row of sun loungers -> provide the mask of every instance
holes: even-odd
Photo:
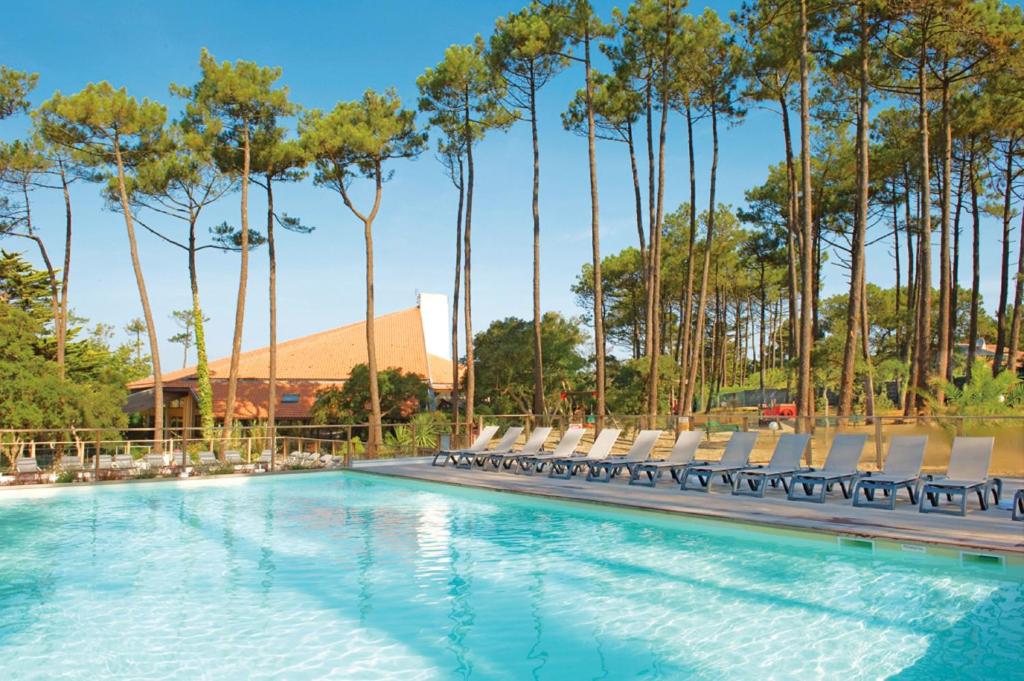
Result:
[[[988,476],[993,444],[992,437],[956,437],[946,475],[926,475],[922,473],[927,436],[893,436],[883,470],[876,472],[861,472],[858,467],[868,436],[860,434],[836,434],[822,468],[806,466],[802,461],[811,439],[809,434],[782,434],[778,439],[769,464],[756,466],[749,461],[758,433],[733,432],[720,459],[713,462],[696,460],[697,450],[704,435],[703,431],[683,431],[665,460],[651,458],[662,430],[640,430],[627,453],[618,456],[611,453],[622,431],[612,428],[603,428],[585,455],[576,450],[586,430],[579,428],[569,428],[551,453],[542,450],[552,428],[536,428],[519,449],[514,447],[524,428],[509,427],[492,450],[487,447],[499,429],[492,425],[483,430],[469,448],[439,451],[433,458],[432,466],[452,464],[461,468],[489,468],[532,474],[548,470],[548,476],[567,479],[585,472],[585,480],[606,483],[625,472],[631,485],[656,486],[667,472],[682,490],[709,491],[718,478],[735,494],[763,497],[768,489],[781,487],[789,500],[822,503],[836,487],[856,506],[895,509],[898,494],[902,489],[921,512],[949,511],[940,507],[941,501],[954,502],[957,514],[965,516],[970,496],[975,493],[982,509],[987,510],[990,496],[998,505],[1002,481]],[[1019,490],[1014,497],[1013,518],[1024,520],[1024,490]]]
[[[84,464],[76,457],[68,456],[61,459],[58,466],[60,472],[73,473],[78,477],[92,476],[98,472],[100,477],[131,477],[147,472],[167,472],[181,467],[183,457],[181,450],[170,454],[170,463],[166,462],[164,453],[148,452],[137,460],[129,454],[100,454],[97,462]],[[225,460],[221,462],[213,451],[202,451],[197,454],[198,462],[189,461],[189,466],[202,471],[229,465],[236,470],[267,470],[271,463],[272,452],[268,449],[263,451],[259,457],[252,461],[246,461],[241,452],[234,450],[225,451]],[[294,451],[284,459],[286,465],[304,467],[334,467],[342,464],[342,457],[312,452]],[[38,466],[36,459],[32,457],[19,457],[15,463],[15,472],[19,479],[37,479],[46,472]]]

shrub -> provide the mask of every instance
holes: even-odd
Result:
[[[77,478],[77,474],[73,471],[60,471],[56,476],[55,483],[70,483],[75,482]]]

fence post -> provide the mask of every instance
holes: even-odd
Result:
[[[99,467],[100,445],[100,432],[96,430],[95,442],[95,446],[96,450],[94,460],[94,481],[99,479]]]
[[[418,449],[417,438],[417,427],[415,421],[411,425],[411,441],[412,455],[415,456],[419,453]]]
[[[876,466],[877,470],[882,470],[883,458],[882,428],[881,417],[876,417],[874,420],[875,432],[875,452]]]
[[[346,449],[344,463],[345,468],[351,468],[352,456],[352,430],[351,426],[346,426]]]
[[[742,418],[742,431],[744,432],[748,432],[749,430],[749,418],[746,414]]]
[[[482,416],[478,416],[477,419],[477,432],[481,432],[483,430],[484,426],[484,419]]]

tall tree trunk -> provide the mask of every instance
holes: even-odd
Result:
[[[472,430],[474,415],[475,387],[475,374],[473,336],[471,312],[471,237],[472,213],[475,172],[472,148],[474,139],[471,126],[469,96],[468,91],[465,95],[464,110],[464,135],[466,140],[467,166],[468,171],[465,215],[464,220],[464,325],[466,352],[466,376],[465,383],[467,428]]]
[[[952,125],[951,121],[948,83],[943,81],[941,93],[941,111],[943,134],[942,182],[939,269],[940,269],[937,361],[937,375],[944,380],[948,377],[950,347],[951,303],[950,284],[951,278],[950,247],[952,177]],[[936,401],[941,405],[944,401],[944,391],[939,383],[936,392]]]
[[[683,298],[682,323],[682,335],[680,359],[680,384],[677,413],[683,415],[691,413],[692,403],[691,373],[690,368],[693,355],[691,344],[692,308],[694,277],[694,265],[693,260],[697,227],[695,158],[693,134],[692,104],[687,100],[685,111],[686,116],[689,171],[689,230],[687,252],[685,283],[685,293]],[[691,397],[691,403],[686,402],[688,393]]]
[[[382,418],[380,402],[375,337],[374,284],[372,224],[380,202],[382,190],[382,181],[381,170],[379,164],[375,167],[375,197],[374,208],[364,222],[364,233],[366,264],[366,334],[370,403],[371,408],[368,444],[368,453],[372,456],[376,455],[383,441],[382,428]]]
[[[533,214],[533,340],[534,351],[533,364],[533,414],[540,415],[545,413],[543,373],[542,338],[541,327],[542,317],[540,293],[540,230],[539,191],[540,169],[536,106],[536,86],[532,60],[530,66],[529,99],[533,157],[532,216]]]
[[[760,309],[760,324],[758,344],[759,368],[759,386],[761,395],[759,401],[761,405],[766,404],[766,372],[765,349],[766,315],[765,266],[763,259],[760,264],[759,273]]]
[[[918,71],[919,104],[918,121],[919,125],[921,162],[920,219],[921,228],[918,247],[919,252],[917,299],[914,356],[911,385],[914,389],[909,393],[905,413],[910,416],[915,410],[921,412],[925,409],[931,363],[930,343],[931,337],[930,303],[931,299],[931,264],[930,165],[928,96],[926,77],[927,43],[922,41]]]
[[[1018,357],[1020,334],[1021,330],[1022,304],[1024,297],[1024,211],[1022,211],[1019,233],[1019,250],[1017,270],[1015,276],[1015,287],[1014,302],[1012,310],[1012,320],[1010,327],[1006,367],[1010,371],[1016,373],[1019,362]]]
[[[894,256],[895,280],[895,308],[896,318],[899,319],[901,306],[901,270],[899,229],[898,212],[898,204],[896,200],[897,188],[895,178],[892,181],[892,221]],[[898,322],[897,324],[896,335],[898,345],[900,336]]]
[[[650,243],[650,279],[649,296],[652,313],[651,324],[648,332],[652,339],[649,360],[649,378],[648,413],[652,428],[658,412],[659,361],[662,351],[661,328],[661,236],[664,210],[666,133],[668,112],[668,97],[667,92],[662,96],[658,149],[658,174],[656,212]]]
[[[797,330],[797,323],[799,318],[798,299],[800,288],[797,263],[800,239],[800,228],[798,224],[799,205],[796,175],[788,104],[783,93],[779,99],[782,117],[785,147],[785,156],[787,179],[788,207],[786,219],[787,227],[787,272],[789,319],[789,329],[787,343],[787,353],[790,359],[798,357],[800,345],[800,335]]]
[[[198,406],[203,439],[209,441],[213,436],[214,422],[212,408],[212,388],[209,371],[207,349],[205,337],[205,325],[200,300],[196,259],[196,229],[198,216],[193,213],[190,217],[189,226],[188,257],[188,267],[197,352],[197,361],[196,370]]]
[[[267,433],[272,449],[276,442],[276,402],[277,358],[277,309],[276,286],[276,255],[274,233],[274,213],[272,183],[272,175],[267,172],[266,181],[267,207],[267,239],[269,266],[269,283],[268,287],[269,303],[269,360]]]
[[[847,332],[840,384],[838,416],[848,416],[852,414],[853,387],[856,365],[857,337],[860,330],[864,291],[865,246],[868,212],[870,171],[869,164],[869,137],[870,131],[868,91],[868,32],[865,2],[859,2],[860,39],[859,52],[859,82],[857,124],[857,201],[851,253],[850,287],[847,310]]]
[[[638,239],[643,280],[647,281],[647,255],[646,236],[644,232],[643,209],[641,192],[632,126],[628,124],[626,128],[626,140],[630,162],[633,185]]]
[[[458,160],[459,177],[457,186],[459,191],[456,225],[456,240],[452,312],[451,342],[452,348],[452,418],[455,435],[459,433],[459,378],[460,380],[458,345],[460,289],[460,279],[462,263],[462,226],[465,191],[462,157],[460,153]],[[467,423],[466,429],[469,433],[472,427],[472,423]]]
[[[953,246],[952,267],[950,279],[950,318],[948,326],[948,336],[947,349],[948,355],[946,380],[952,381],[955,361],[956,335],[958,323],[960,253],[961,229],[965,176],[963,165],[963,159],[961,159],[958,176],[956,197],[953,214],[953,226],[952,230]]]
[[[243,332],[248,269],[249,232],[248,227],[248,190],[250,167],[250,143],[248,126],[243,124],[243,165],[241,177],[241,204],[240,267],[231,356],[230,360],[228,386],[222,434],[222,447],[217,457],[224,462],[234,419],[242,336]]]
[[[151,355],[151,361],[154,379],[154,409],[153,450],[159,453],[163,451],[163,382],[159,356],[159,343],[139,257],[132,215],[128,200],[124,167],[119,138],[114,136],[114,147],[120,203],[129,241],[130,255],[146,325]]]
[[[594,301],[594,322],[596,361],[596,432],[603,430],[605,414],[605,346],[603,308],[603,285],[601,272],[598,187],[595,146],[595,129],[593,105],[593,91],[590,48],[590,31],[588,22],[584,37],[584,59],[588,138],[589,179],[590,183]]]
[[[714,101],[711,102],[711,115],[713,150],[709,191],[709,203],[705,249],[702,267],[701,284],[699,289],[696,325],[689,369],[690,373],[687,383],[687,389],[683,404],[684,414],[690,415],[696,378],[697,360],[702,357],[705,315],[707,305],[709,277],[714,240],[716,208],[716,188],[718,157],[718,144],[717,111]]]
[[[905,323],[904,344],[901,349],[902,360],[909,363],[912,353],[914,318],[914,313],[916,301],[916,282],[915,265],[916,251],[913,240],[913,234],[914,230],[912,216],[911,182],[909,164],[904,165],[904,187],[905,191],[904,202],[907,260],[906,318]]]
[[[649,245],[644,284],[646,289],[644,337],[644,356],[650,358],[653,351],[653,345],[656,309],[656,303],[652,295],[656,266],[654,260],[656,217],[656,174],[653,138],[653,112],[652,75],[649,71],[645,89],[646,142],[647,146],[648,170],[648,224],[649,234],[648,239]],[[648,376],[648,403],[649,399],[650,376]]]
[[[870,327],[869,323],[865,272],[861,272],[861,312],[860,316],[861,330],[861,347],[862,355],[865,365],[864,379],[865,407],[865,414],[869,417],[875,416],[875,391],[873,379],[873,363],[870,351],[870,340],[869,335]]]
[[[798,430],[809,429],[813,423],[814,409],[814,394],[811,369],[811,359],[813,343],[813,321],[812,310],[814,294],[814,233],[812,205],[809,94],[809,60],[807,0],[800,0],[800,62],[801,156],[802,191],[801,204],[801,271],[802,275],[801,292],[800,344],[798,382]]]
[[[997,332],[996,347],[993,362],[993,375],[997,374],[1002,370],[1004,354],[1007,338],[1006,310],[1008,299],[1010,247],[1010,236],[1012,215],[1011,208],[1015,144],[1011,137],[1007,142],[1005,184],[1002,218],[1003,223],[1002,240],[1000,286],[999,298],[996,318],[997,322]]]
[[[967,353],[965,372],[966,379],[971,380],[977,347],[978,333],[978,322],[980,295],[980,209],[979,202],[978,181],[975,175],[975,142],[972,138],[970,158],[968,166],[969,178],[969,188],[971,199],[972,227],[972,276]]]
[[[72,245],[72,207],[69,186],[63,160],[58,160],[59,171],[65,208],[65,239],[63,265],[61,276],[59,314],[56,331],[57,340],[57,362],[59,375],[62,380],[65,375],[65,359],[68,323],[68,295],[71,263]]]

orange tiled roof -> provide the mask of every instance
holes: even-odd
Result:
[[[365,323],[358,322],[300,338],[279,343],[277,347],[277,376],[279,381],[313,381],[326,382],[347,380],[353,367],[367,361]],[[421,375],[437,387],[450,386],[452,368],[450,360],[426,352],[420,308],[415,307],[377,317],[375,321],[375,343],[379,369],[396,368]],[[239,392],[244,379],[269,379],[269,347],[243,352],[239,359]],[[228,379],[230,357],[209,362],[211,379]],[[195,377],[195,366],[163,374],[164,383]],[[129,389],[147,388],[154,384],[151,376],[128,384]]]

